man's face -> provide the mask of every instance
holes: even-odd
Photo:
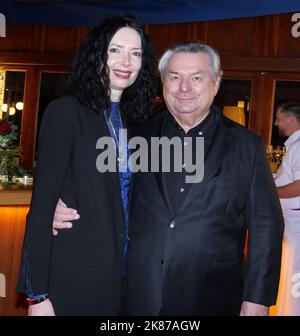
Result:
[[[279,108],[276,113],[276,117],[275,126],[277,126],[279,131],[279,134],[282,136],[290,136],[291,130],[293,127],[294,122],[294,118],[293,115],[288,116],[283,113]]]
[[[219,88],[220,78],[215,81],[212,76],[209,56],[204,53],[186,53],[180,52],[172,55],[168,65],[166,77],[164,83],[164,96],[166,104],[170,112],[176,117],[181,118],[188,115],[201,119],[201,116],[205,117],[209,111],[210,107]]]

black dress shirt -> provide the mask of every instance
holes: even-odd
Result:
[[[205,119],[186,133],[170,113],[166,119],[163,131],[163,135],[169,138],[178,137],[181,139],[182,147],[182,154],[184,150],[184,146],[188,144],[183,138],[192,137],[192,151],[193,165],[196,161],[196,137],[204,137],[204,159],[208,152],[212,142],[217,123],[216,118],[216,112],[212,109]],[[188,174],[191,174],[185,171],[186,164],[182,161],[182,172],[174,172],[174,152],[172,147],[171,149],[170,172],[165,174],[166,185],[169,195],[174,213],[177,213],[190,188],[191,183],[186,183],[185,179]],[[184,158],[181,159],[184,161]]]

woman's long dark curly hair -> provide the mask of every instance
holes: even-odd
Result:
[[[107,18],[100,24],[91,30],[86,37],[81,45],[77,54],[75,57],[68,81],[68,89],[69,93],[77,98],[81,104],[93,110],[97,113],[101,113],[110,108],[110,102],[109,73],[107,65],[108,54],[107,52],[109,44],[115,33],[120,29],[124,27],[128,27],[132,28],[138,32],[141,38],[142,50],[142,66],[138,76],[134,83],[123,91],[120,103],[120,110],[127,123],[133,124],[137,124],[145,121],[151,112],[153,99],[155,96],[155,78],[154,74],[156,66],[152,42],[144,30],[143,27],[134,17],[121,15],[116,15]]]

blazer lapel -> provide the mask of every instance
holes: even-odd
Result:
[[[167,188],[166,183],[165,174],[161,172],[162,167],[161,166],[161,160],[160,158],[160,163],[159,172],[157,172],[153,173],[155,177],[157,184],[163,199],[167,207],[171,213],[174,213],[174,209],[173,209]],[[152,136],[159,137],[163,137],[164,133],[165,125],[169,111],[166,111],[164,117],[156,124],[158,125],[157,129],[153,131],[153,128],[152,130],[149,138],[150,144],[151,142],[151,138]],[[160,151],[159,157],[162,158]],[[160,150],[161,151],[161,147],[160,146]]]
[[[103,113],[99,113],[99,115],[95,114],[93,111],[89,110],[89,115],[91,119],[91,121],[94,126],[94,131],[98,139],[101,137],[111,137],[108,127]],[[117,172],[113,172],[108,171],[108,172],[104,173],[109,175],[116,193],[119,195],[118,199],[121,205],[122,205],[121,193],[121,189],[119,179],[119,173]],[[96,149],[96,155],[98,156],[100,152],[100,150]],[[93,150],[94,152],[95,150],[95,146]],[[93,186],[96,187],[96,185]],[[96,142],[95,145],[96,147]]]
[[[222,163],[225,157],[228,153],[230,149],[233,138],[231,134],[227,125],[221,119],[218,123],[213,141],[205,158],[204,159],[204,177],[201,182],[192,184],[192,185],[178,212],[179,213],[185,209],[189,204],[203,189],[211,179],[212,177],[216,176],[221,168]]]

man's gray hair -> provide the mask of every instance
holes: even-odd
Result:
[[[292,101],[290,102],[284,103],[278,106],[279,110],[286,116],[289,116],[294,115],[296,118],[299,125],[300,123],[300,102]]]
[[[195,40],[196,41],[189,41],[182,43],[176,45],[166,51],[165,52],[160,59],[158,67],[161,75],[162,82],[164,82],[167,72],[167,70],[170,59],[174,53],[203,53],[207,54],[210,60],[211,69],[212,75],[213,80],[216,80],[218,76],[222,76],[223,73],[221,69],[220,62],[220,57],[217,51],[211,47],[205,44],[201,44],[200,42]]]

